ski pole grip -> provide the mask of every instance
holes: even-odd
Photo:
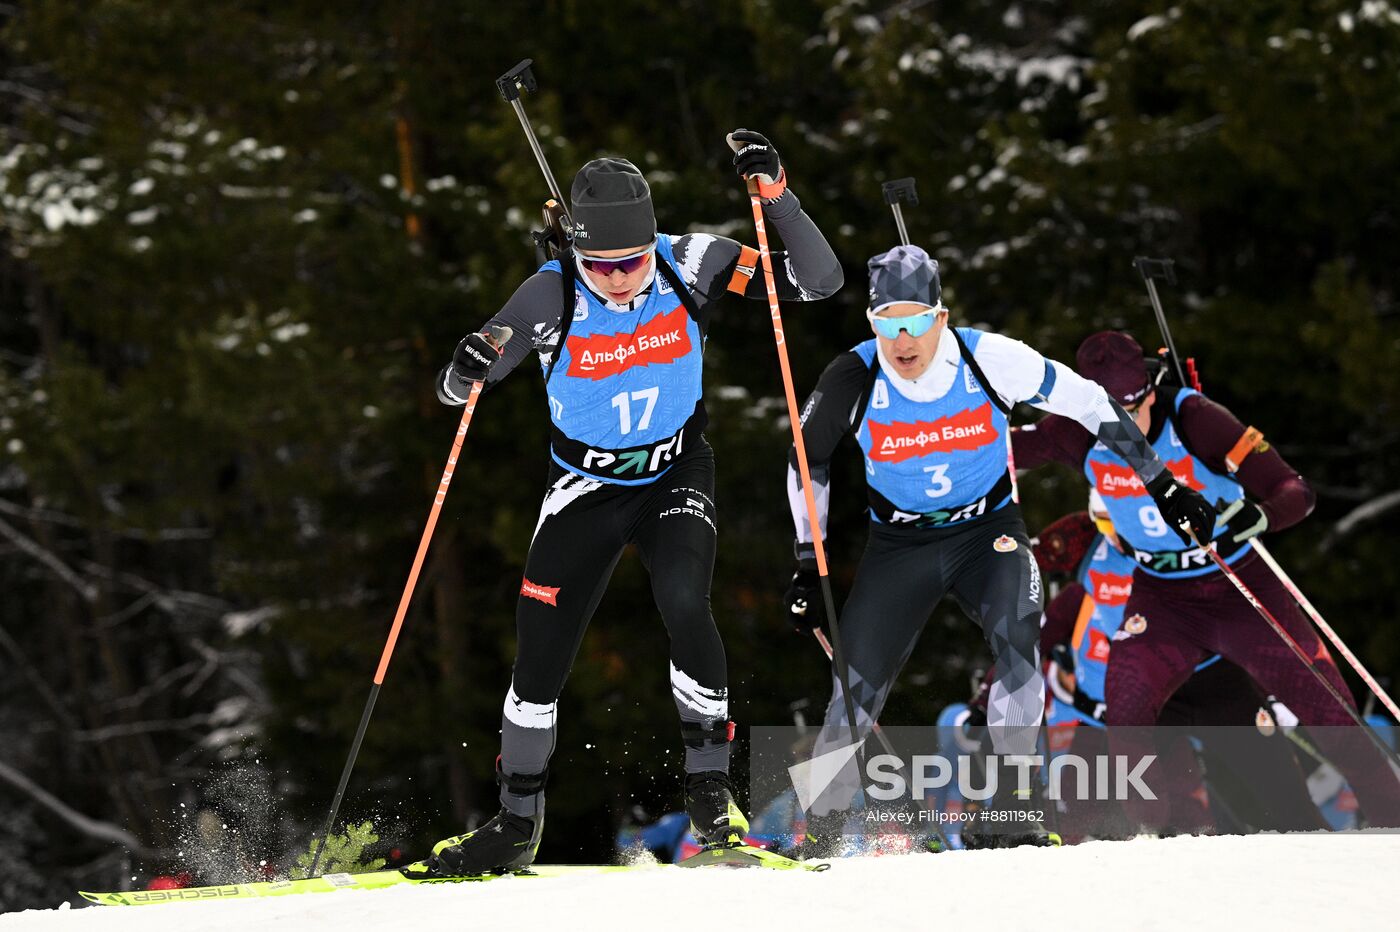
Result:
[[[521,90],[528,92],[534,92],[537,87],[536,81],[532,71],[533,60],[528,58],[523,60],[496,80],[496,85],[500,94],[507,103],[519,98]]]
[[[887,204],[894,205],[902,201],[917,206],[919,202],[916,187],[916,182],[913,176],[884,182],[882,186],[884,197]]]
[[[1156,259],[1138,256],[1134,258],[1134,265],[1144,280],[1161,279],[1172,285],[1176,285],[1176,278],[1174,272],[1174,261],[1170,259]]]

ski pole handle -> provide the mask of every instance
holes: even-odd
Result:
[[[886,202],[891,208],[902,245],[909,245],[910,241],[900,205],[901,200],[917,206],[918,202],[915,179],[910,177],[886,181],[882,186],[882,191]]]

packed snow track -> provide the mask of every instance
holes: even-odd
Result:
[[[615,930],[676,928],[714,922],[728,928],[879,930],[884,929],[1040,929],[1047,924],[1113,930],[1393,928],[1394,916],[1386,907],[1400,858],[1400,835],[1308,835],[1096,842],[1066,849],[1021,849],[839,860],[825,873],[717,869],[655,870],[560,878],[507,878],[486,884],[344,892],[273,899],[187,903],[142,907],[68,906],[0,915],[0,932],[69,932],[73,930],[176,932],[283,928],[306,932],[418,928]]]

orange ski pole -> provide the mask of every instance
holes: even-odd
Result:
[[[438,518],[459,459],[460,451],[482,389],[482,382],[474,382],[464,409],[447,463],[441,477],[393,623],[382,653],[364,709],[309,871],[308,877],[316,877],[320,859],[340,806],[408,609]],[[489,338],[499,351],[513,335],[509,327],[493,327]]]
[[[826,613],[831,628],[832,658],[845,703],[853,747],[860,744],[848,669],[844,657],[837,616],[829,580],[828,569],[806,454],[797,399],[794,389],[777,294],[757,178],[748,178],[747,183],[765,280],[768,301],[798,464],[815,551],[817,565]]]

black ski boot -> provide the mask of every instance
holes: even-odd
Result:
[[[533,863],[542,833],[543,812],[532,818],[521,817],[502,807],[498,814],[482,826],[471,832],[441,840],[434,846],[432,856],[403,869],[405,874],[412,877],[451,877],[486,874],[500,874],[524,869]]]
[[[408,877],[450,877],[506,873],[525,869],[533,863],[541,839],[544,817],[542,794],[546,774],[524,775],[509,775],[502,773],[497,760],[497,780],[513,796],[537,796],[536,813],[530,817],[518,815],[503,806],[496,816],[478,828],[465,834],[444,839],[435,844],[430,857],[402,869]]]
[[[685,789],[685,805],[691,820],[691,830],[702,845],[741,844],[749,828],[748,820],[734,801],[732,784],[727,774],[719,770],[687,774]]]
[[[1052,804],[1044,796],[1038,771],[1031,771],[1029,787],[1023,791],[1016,786],[1016,768],[1002,764],[997,791],[992,800],[972,817],[962,832],[964,847],[969,849],[1004,848],[1023,846],[1059,847],[1062,843],[1061,836],[1050,827],[1053,816],[1049,809]]]
[[[852,814],[847,810],[840,810],[823,816],[808,815],[805,832],[797,847],[797,852],[794,856],[802,860],[825,859],[845,856],[852,848],[851,841],[845,834],[845,827]]]

